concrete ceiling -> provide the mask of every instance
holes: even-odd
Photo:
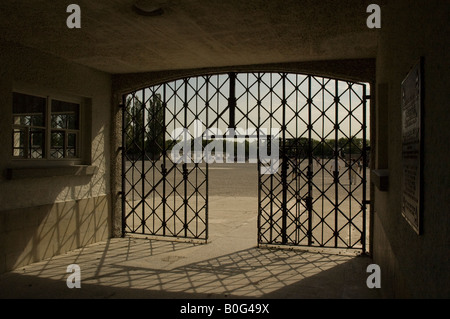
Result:
[[[112,74],[244,65],[325,60],[372,58],[376,57],[377,31],[366,27],[366,9],[370,1],[352,0],[156,0],[148,0],[150,4],[163,9],[164,14],[160,16],[140,16],[133,9],[134,0],[1,0],[0,5],[0,38],[30,47]],[[71,2],[81,6],[81,29],[69,29],[66,25],[67,14],[66,9]]]

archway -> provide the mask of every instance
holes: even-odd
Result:
[[[163,83],[132,92],[123,96],[123,121],[122,194],[123,232],[128,233],[208,241],[208,169],[211,162],[255,162],[258,168],[258,245],[302,246],[347,249],[367,251],[367,175],[369,142],[367,138],[367,89],[365,84],[294,73],[254,72],[250,73],[231,73],[190,77]]]

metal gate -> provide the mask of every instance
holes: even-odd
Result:
[[[262,76],[259,92],[260,126],[280,127],[279,158],[279,170],[274,174],[262,174],[260,169],[259,182],[258,243],[263,244],[305,246],[366,250],[366,211],[367,153],[368,149],[366,131],[366,86],[362,84],[304,75],[280,73],[272,74]]]
[[[254,161],[259,173],[258,220],[258,244],[307,246],[366,249],[366,176],[368,143],[366,133],[366,86],[363,84],[292,73],[230,73],[186,78],[157,85],[127,94],[123,100],[123,161],[122,204],[124,233],[129,233],[204,240],[208,238],[208,151],[214,138],[220,137],[224,141],[244,139],[251,145],[256,145],[256,158],[249,157],[249,149],[241,159],[232,142],[232,161]],[[181,142],[185,140],[183,161],[174,160],[173,151]]]
[[[177,141],[170,139],[171,130],[192,126],[194,120],[206,114],[205,100],[188,79],[181,80],[150,87],[130,93],[123,98],[123,121],[122,192],[123,196],[122,205],[123,232],[127,233],[190,239],[206,240],[208,235],[207,222],[208,203],[207,198],[207,164],[173,161],[169,153]],[[191,155],[188,159],[193,162]]]

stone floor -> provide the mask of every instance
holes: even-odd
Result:
[[[379,297],[377,289],[368,289],[366,282],[368,275],[366,268],[371,262],[369,257],[337,251],[313,251],[265,248],[256,248],[256,218],[254,198],[210,196],[211,212],[220,210],[220,214],[212,212],[209,219],[210,238],[207,244],[190,243],[131,237],[110,239],[40,262],[26,266],[0,276],[0,298],[136,298],[187,298],[191,299],[246,298],[295,299],[302,298],[359,298],[370,299]],[[81,271],[81,289],[68,289],[66,281],[68,277],[67,266],[77,264]]]

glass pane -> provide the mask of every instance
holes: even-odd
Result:
[[[51,119],[51,127],[54,128],[59,128],[63,129],[67,127],[67,117],[66,115],[52,114]]]
[[[30,121],[30,125],[35,126],[41,126],[41,127],[45,126],[44,121],[44,116],[42,115],[32,115]]]
[[[25,147],[25,131],[20,129],[14,129],[13,132],[13,156],[18,157],[24,157],[25,155],[24,151]]]
[[[44,127],[44,118],[43,114],[39,115],[24,115],[14,116],[13,119],[13,124],[18,125],[35,126],[40,127]]]
[[[44,157],[45,143],[44,130],[40,129],[34,129],[30,130],[30,158],[42,158]]]
[[[77,153],[76,151],[77,147],[76,148],[77,138],[77,134],[75,133],[70,133],[68,134],[67,157],[72,158],[76,157]]]
[[[28,116],[22,115],[24,116],[14,116],[13,119],[13,124],[20,125],[30,125],[30,117]]]
[[[77,129],[79,129],[79,104],[61,101],[56,100],[52,100],[52,105],[51,109],[52,115],[52,128]]]
[[[13,151],[13,156],[18,157],[24,157],[24,149],[22,148],[14,148]]]
[[[51,147],[50,154],[51,158],[64,158],[64,138],[65,134],[64,132],[60,132],[52,131],[51,136]]]
[[[45,119],[46,99],[44,98],[34,96],[13,92],[13,124],[18,125],[34,126],[38,126],[42,127],[45,126]]]
[[[79,128],[78,117],[78,113],[76,114],[69,114],[67,118],[67,125],[68,129],[77,129]]]

